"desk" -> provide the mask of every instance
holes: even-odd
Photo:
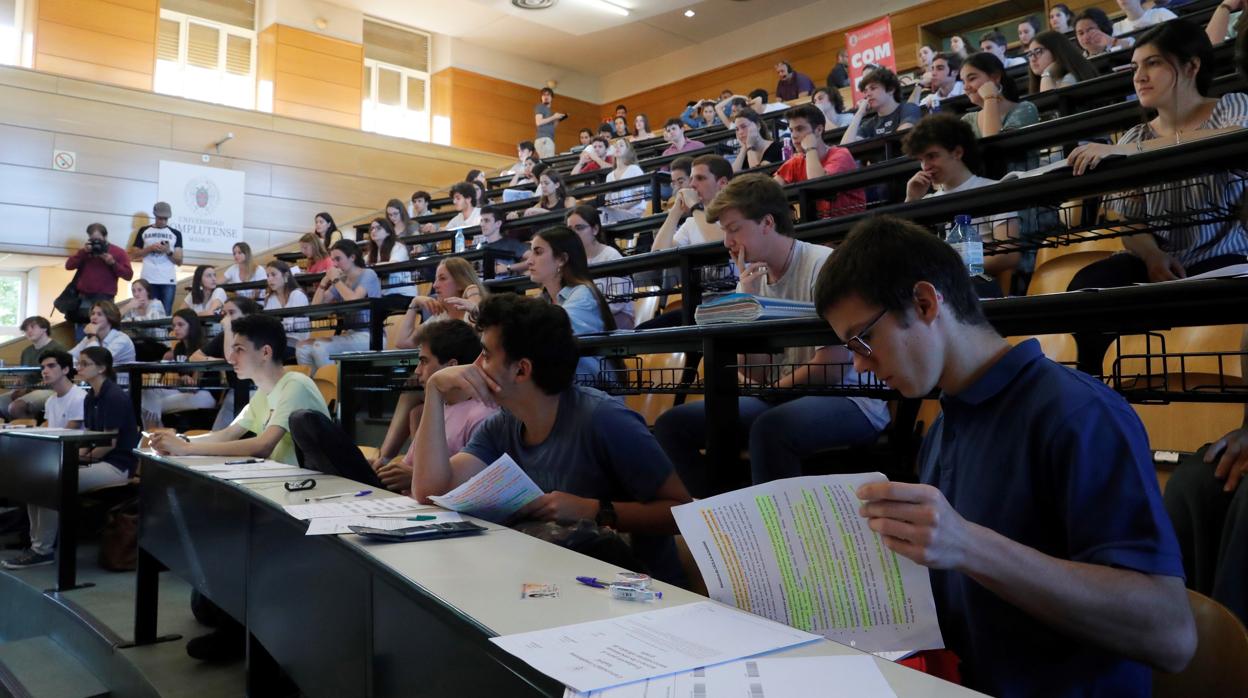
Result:
[[[115,438],[117,432],[105,432],[59,429],[7,429],[0,432],[0,493],[25,503],[57,510],[60,514],[59,542],[56,549],[57,579],[54,591],[65,591],[93,585],[76,583],[76,556],[79,494],[78,490],[79,448],[99,446]]]
[[[155,641],[156,576],[160,563],[194,584],[215,603],[242,622],[307,696],[562,696],[564,687],[487,641],[490,637],[626,615],[653,607],[618,600],[572,581],[576,575],[611,575],[617,570],[612,566],[491,523],[485,535],[416,543],[377,544],[352,536],[303,536],[306,524],[284,514],[282,504],[301,503],[306,493],[286,493],[279,480],[249,481],[246,485],[213,479],[184,466],[213,460],[143,456],[138,594],[136,598],[136,642]],[[879,658],[877,663],[898,696],[951,697],[978,694]],[[554,600],[521,600],[520,585],[526,582],[558,583],[563,596]],[[852,648],[825,641],[780,653],[784,656],[855,653]],[[313,492],[320,495],[359,489],[359,483],[324,475]],[[703,600],[701,596],[658,582],[667,606]]]

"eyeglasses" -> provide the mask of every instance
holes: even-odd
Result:
[[[316,479],[306,479],[301,481],[290,481],[283,483],[285,490],[290,492],[303,491],[315,488],[316,484]]]
[[[1022,53],[1022,56],[1029,59],[1038,57],[1047,52],[1047,49],[1042,47],[1037,47],[1037,48],[1026,51]]]
[[[874,327],[887,313],[887,310],[882,310],[874,319],[869,322],[865,328],[856,335],[850,338],[845,342],[845,346],[854,353],[865,358],[872,356],[872,348],[866,341]]]

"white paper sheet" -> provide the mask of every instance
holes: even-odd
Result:
[[[305,520],[315,518],[352,516],[376,514],[393,514],[401,512],[413,512],[413,514],[433,507],[418,502],[408,497],[397,496],[384,498],[362,497],[348,497],[343,499],[284,506],[285,511],[296,519]]]
[[[254,459],[229,459],[229,462],[221,462],[192,465],[187,466],[192,470],[212,474],[239,471],[284,470],[296,467],[289,464],[267,459],[259,462],[237,462],[245,460],[249,461]]]
[[[509,455],[505,454],[468,481],[444,495],[428,497],[441,507],[497,523],[505,523],[517,510],[544,493]]]
[[[801,477],[775,481],[675,507],[673,514],[713,599],[868,652],[934,649],[943,647],[927,569],[887,549],[860,514],[855,490],[864,483],[887,481],[881,473]]]
[[[599,691],[580,694],[568,688],[563,698],[707,698],[725,696],[737,696],[753,698],[809,698],[816,695],[833,695],[857,698],[897,698],[872,657],[863,655],[840,656],[753,658],[693,670]],[[820,691],[817,687],[823,687],[827,692]]]
[[[626,616],[492,638],[492,642],[549,676],[578,691],[593,691],[734,660],[818,640],[817,636],[721,605],[705,601],[637,613]]]
[[[306,478],[325,475],[318,471],[288,466],[282,469],[269,469],[256,471],[252,470],[242,470],[219,472],[211,472],[206,474],[222,479],[231,480],[244,480],[270,478],[296,478],[301,477]]]
[[[406,517],[394,518],[371,518],[364,516],[313,518],[309,520],[309,526],[305,535],[334,535],[351,533],[349,526],[364,526],[386,530],[393,530],[429,524],[461,521],[462,517],[458,513],[425,511],[419,514],[423,516],[435,516],[435,520],[419,521],[408,521]]]

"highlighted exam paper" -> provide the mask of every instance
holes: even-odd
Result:
[[[429,497],[430,501],[446,509],[501,524],[507,521],[514,513],[534,499],[542,495],[542,491],[508,454],[504,454],[474,477],[444,495]]]
[[[674,517],[705,581],[712,599],[868,652],[937,649],[943,646],[927,569],[889,550],[859,513],[860,502],[854,492],[863,484],[888,480],[880,473],[800,477],[770,482],[673,508]]]

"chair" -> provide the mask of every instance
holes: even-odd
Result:
[[[1239,619],[1220,603],[1195,591],[1188,590],[1187,594],[1194,615],[1197,633],[1197,648],[1194,657],[1183,671],[1173,674],[1153,672],[1153,694],[1155,698],[1188,698],[1194,696],[1242,696],[1248,688],[1248,634]]]
[[[675,382],[680,376],[678,370],[684,367],[685,353],[664,353],[662,354],[647,354],[642,357],[640,380],[658,383]],[[626,405],[643,416],[647,424],[652,426],[660,415],[675,404],[676,395],[668,394],[644,393],[636,395],[630,395],[625,398]]]
[[[637,324],[640,324],[654,318],[658,309],[659,296],[647,296],[634,300],[634,319]]]
[[[1077,357],[1077,348],[1072,334],[1051,334],[1049,335],[1025,335],[1008,337],[1007,341],[1012,345],[1016,346],[1029,339],[1037,339],[1044,355],[1055,362],[1064,363],[1073,363]]]
[[[284,371],[289,372],[300,373],[308,377],[312,377],[311,367],[306,365],[284,365]]]
[[[1054,248],[1047,247],[1038,249],[1036,253],[1035,268],[1028,287],[1027,295],[1034,295],[1065,292],[1070,282],[1078,271],[1095,262],[1108,257],[1123,249],[1120,238],[1103,238]]]
[[[320,391],[330,413],[333,415],[338,395],[338,364],[328,364],[317,369],[313,377],[314,382]]]

